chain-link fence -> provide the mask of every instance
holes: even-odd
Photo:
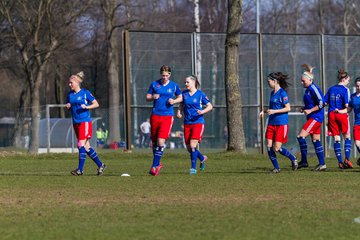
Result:
[[[328,87],[337,83],[337,70],[344,67],[354,78],[360,74],[360,69],[357,65],[359,58],[358,52],[360,37],[354,36],[308,35],[256,34],[240,34],[239,63],[240,88],[243,107],[243,116],[246,144],[247,148],[259,148],[263,142],[262,136],[263,132],[262,125],[258,118],[258,114],[261,108],[268,105],[271,90],[267,85],[266,76],[271,72],[279,71],[287,73],[290,77],[290,85],[288,93],[293,113],[303,104],[302,100],[304,91],[300,82],[302,71],[301,64],[306,63],[315,67],[315,83],[321,87],[325,93]],[[184,76],[191,74],[197,74],[200,78],[202,90],[208,95],[215,107],[213,111],[205,116],[206,121],[203,147],[223,148],[226,142],[224,129],[226,124],[224,73],[225,51],[225,34],[209,33],[168,33],[146,32],[129,32],[128,48],[130,57],[129,61],[131,88],[131,111],[133,135],[135,139],[140,123],[150,116],[151,104],[145,101],[145,94],[151,82],[160,78],[159,69],[161,65],[169,65],[173,68],[172,79],[182,87]],[[296,136],[305,121],[305,117],[301,114],[291,113],[289,119],[290,129],[288,147],[297,146]],[[181,120],[175,120],[174,131],[181,129]],[[352,92],[353,83],[350,87]],[[323,133],[326,125],[324,124]]]
[[[304,90],[300,82],[302,70],[301,64],[306,63],[316,67],[315,72],[315,83],[321,87],[324,92],[332,85],[337,84],[337,69],[344,68],[354,78],[360,75],[358,64],[360,57],[358,53],[360,36],[308,35],[254,34],[240,34],[239,61],[239,79],[243,108],[243,118],[246,142],[246,148],[251,149],[259,149],[263,144],[264,124],[259,120],[258,115],[260,109],[268,104],[271,89],[267,85],[266,76],[271,72],[279,71],[287,73],[290,77],[290,85],[288,93],[292,109],[289,119],[289,138],[288,147],[297,146],[296,136],[305,121],[305,116],[295,113],[297,107],[302,106],[302,101]],[[120,106],[121,122],[119,123],[121,131],[119,142],[126,140],[126,135],[130,136],[130,144],[136,147],[141,147],[142,136],[140,130],[140,124],[149,118],[153,103],[145,101],[145,96],[151,82],[160,78],[159,69],[164,64],[172,67],[172,79],[183,88],[183,80],[186,75],[195,74],[199,76],[201,84],[201,90],[205,92],[214,105],[214,110],[205,115],[205,129],[202,147],[211,148],[224,148],[226,144],[226,105],[224,79],[225,45],[226,34],[210,33],[126,32],[128,36],[124,42],[128,66],[125,70],[125,80],[130,82],[130,92],[124,91],[129,96],[130,102],[129,114],[131,118],[130,125],[126,126],[126,106]],[[182,120],[175,119],[171,137],[168,142],[169,147],[181,147]],[[0,119],[0,134],[3,140],[1,146],[11,143],[13,139],[11,127],[15,120],[10,123],[5,119]],[[109,109],[104,108],[93,111],[92,116],[101,119],[100,124],[108,125]],[[29,117],[22,117],[22,124],[29,124]],[[354,86],[353,81],[350,86],[351,93]],[[22,145],[27,146],[26,137]],[[41,117],[45,117],[45,107]],[[323,133],[326,125],[324,124]]]

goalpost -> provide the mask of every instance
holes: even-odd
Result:
[[[50,114],[51,108],[63,108],[67,105],[63,104],[47,104],[46,107],[46,114],[45,118],[40,120],[40,140],[39,153],[62,152],[67,152],[74,153],[77,149],[77,142],[73,127],[72,118],[51,118]],[[97,121],[102,118],[98,117],[96,118],[92,118],[93,136],[96,131],[97,127]],[[90,144],[96,149],[96,137],[94,137],[90,140]]]

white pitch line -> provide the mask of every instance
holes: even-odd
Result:
[[[360,217],[356,217],[358,218],[354,218],[354,222],[359,223],[360,223]]]

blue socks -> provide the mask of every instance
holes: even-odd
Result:
[[[320,140],[316,140],[314,141],[313,142],[313,143],[317,157],[318,157],[319,163],[321,165],[325,165],[324,152],[324,150]]]
[[[202,154],[198,149],[197,151],[197,156],[200,161],[203,161],[204,160],[204,156]]]
[[[190,155],[191,159],[191,168],[196,169],[196,165],[198,156],[198,151],[196,147],[194,148],[192,148],[191,151]]]
[[[297,158],[292,154],[288,151],[288,150],[284,148],[280,148],[279,151],[280,154],[288,158],[292,161],[293,161]]]
[[[298,142],[300,147],[301,155],[301,162],[303,163],[307,163],[307,143],[305,138],[301,137],[297,137]]]
[[[270,147],[267,148],[268,155],[275,169],[280,169],[278,163],[275,152],[272,147],[268,148]]]
[[[79,148],[79,161],[78,170],[82,172],[83,172],[85,162],[86,158],[86,150],[84,146],[83,146]]]
[[[161,158],[163,154],[164,148],[166,146],[154,146],[153,149],[153,162],[152,167],[155,167],[159,166]]]
[[[351,139],[347,138],[346,137],[344,146],[345,158],[348,160],[350,160],[351,150]]]
[[[90,147],[88,152],[87,153],[88,156],[95,162],[98,167],[98,168],[102,166],[102,163],[99,158],[96,152],[93,148]]]
[[[341,146],[340,141],[335,141],[333,145],[334,147],[334,149],[335,155],[339,163],[343,162],[342,161],[342,159]]]

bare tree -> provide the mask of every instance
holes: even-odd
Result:
[[[245,144],[245,140],[242,117],[242,110],[241,95],[239,85],[239,73],[238,71],[239,63],[240,28],[242,20],[242,0],[228,0],[228,18],[225,47],[225,88],[226,94],[227,114],[228,138],[228,150],[237,151],[244,153],[246,152]]]
[[[128,0],[123,0],[125,2],[109,0],[101,0],[101,8],[104,14],[105,28],[105,33],[106,57],[107,76],[109,84],[109,141],[119,141],[120,139],[120,76],[119,72],[120,60],[120,40],[121,38],[119,30],[123,28],[127,28],[131,23],[141,22],[132,18],[130,4]],[[121,11],[125,13],[125,19],[121,19],[119,12]]]
[[[37,153],[39,145],[40,102],[40,90],[43,83],[45,73],[49,63],[50,58],[53,57],[56,51],[68,38],[73,33],[68,29],[71,29],[71,24],[79,15],[79,11],[69,11],[69,9],[73,10],[80,9],[75,7],[73,3],[69,3],[65,1],[42,0],[36,1],[28,1],[22,0],[12,1],[0,0],[0,11],[6,20],[13,39],[13,43],[16,48],[23,65],[23,70],[26,76],[26,81],[29,87],[30,96],[31,124],[31,138],[29,152],[33,153]]]
[[[202,63],[201,44],[201,37],[200,33],[201,29],[200,24],[200,11],[199,0],[193,0],[194,8],[194,23],[196,35],[195,34],[196,48],[196,55],[195,53],[196,61],[196,68],[195,66],[196,71],[195,73],[197,76],[201,84],[202,78]]]

